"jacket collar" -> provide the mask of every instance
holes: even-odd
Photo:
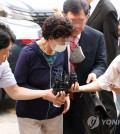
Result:
[[[100,7],[104,4],[104,0],[100,0],[97,5],[90,17],[88,18],[87,23],[90,24],[94,19],[94,17],[95,19],[97,15],[98,15],[102,8]]]

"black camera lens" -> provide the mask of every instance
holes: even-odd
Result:
[[[75,72],[73,73],[68,74],[70,75],[63,73],[63,75],[56,75],[56,77],[53,88],[53,91],[56,96],[57,92],[64,91],[65,91],[66,95],[67,93],[68,95],[69,89],[72,85],[73,84],[76,82],[77,82],[77,76]]]

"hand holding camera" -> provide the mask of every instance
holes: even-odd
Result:
[[[62,74],[64,75],[61,75],[57,74],[55,79],[55,83],[53,85],[53,93],[56,95],[58,92],[63,91],[67,94],[69,93],[69,89],[70,89],[73,83],[74,85],[76,81],[77,83],[77,76],[75,72],[71,73],[69,75],[64,73]]]

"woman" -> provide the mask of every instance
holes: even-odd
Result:
[[[65,18],[58,16],[52,16],[54,17],[49,17],[44,23],[42,29],[42,33],[43,37],[41,39],[31,43],[22,50],[17,63],[15,71],[15,76],[17,81],[20,86],[28,87],[32,89],[37,90],[39,89],[44,90],[51,89],[55,80],[55,76],[58,74],[62,74],[63,71],[64,55],[63,51],[66,49],[67,44],[69,44],[69,35],[70,37],[73,31],[73,26],[71,22],[66,18]],[[63,104],[60,108],[55,107],[51,101],[45,100],[47,98],[36,99],[29,101],[18,101],[16,107],[16,112],[18,117],[18,121],[20,130],[20,134],[53,134],[63,134],[62,113],[64,108],[65,108],[64,112],[68,110],[69,105],[69,101],[68,97],[65,98],[65,94],[64,92],[60,92],[64,102],[64,97],[65,99],[64,106],[63,108]]]

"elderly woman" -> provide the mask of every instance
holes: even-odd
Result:
[[[44,90],[51,89],[53,84],[55,81],[55,76],[58,74],[62,74],[63,72],[64,56],[64,52],[63,52],[66,48],[67,44],[69,44],[69,37],[73,32],[73,26],[71,22],[66,18],[65,18],[58,16],[54,16],[47,18],[43,25],[42,29],[42,33],[43,37],[41,39],[31,43],[24,48],[22,50],[17,63],[15,71],[15,75],[18,85],[25,87],[28,87],[34,90],[38,90],[39,89]],[[52,102],[49,101],[44,98],[36,99],[28,101],[18,101],[16,107],[16,112],[18,117],[18,121],[20,130],[20,134],[62,134],[63,132],[63,117],[62,112],[64,112],[68,110],[69,106],[69,100],[67,96],[65,99],[65,104],[60,107],[59,108],[54,106]],[[63,96],[63,101],[66,93],[60,92]]]

